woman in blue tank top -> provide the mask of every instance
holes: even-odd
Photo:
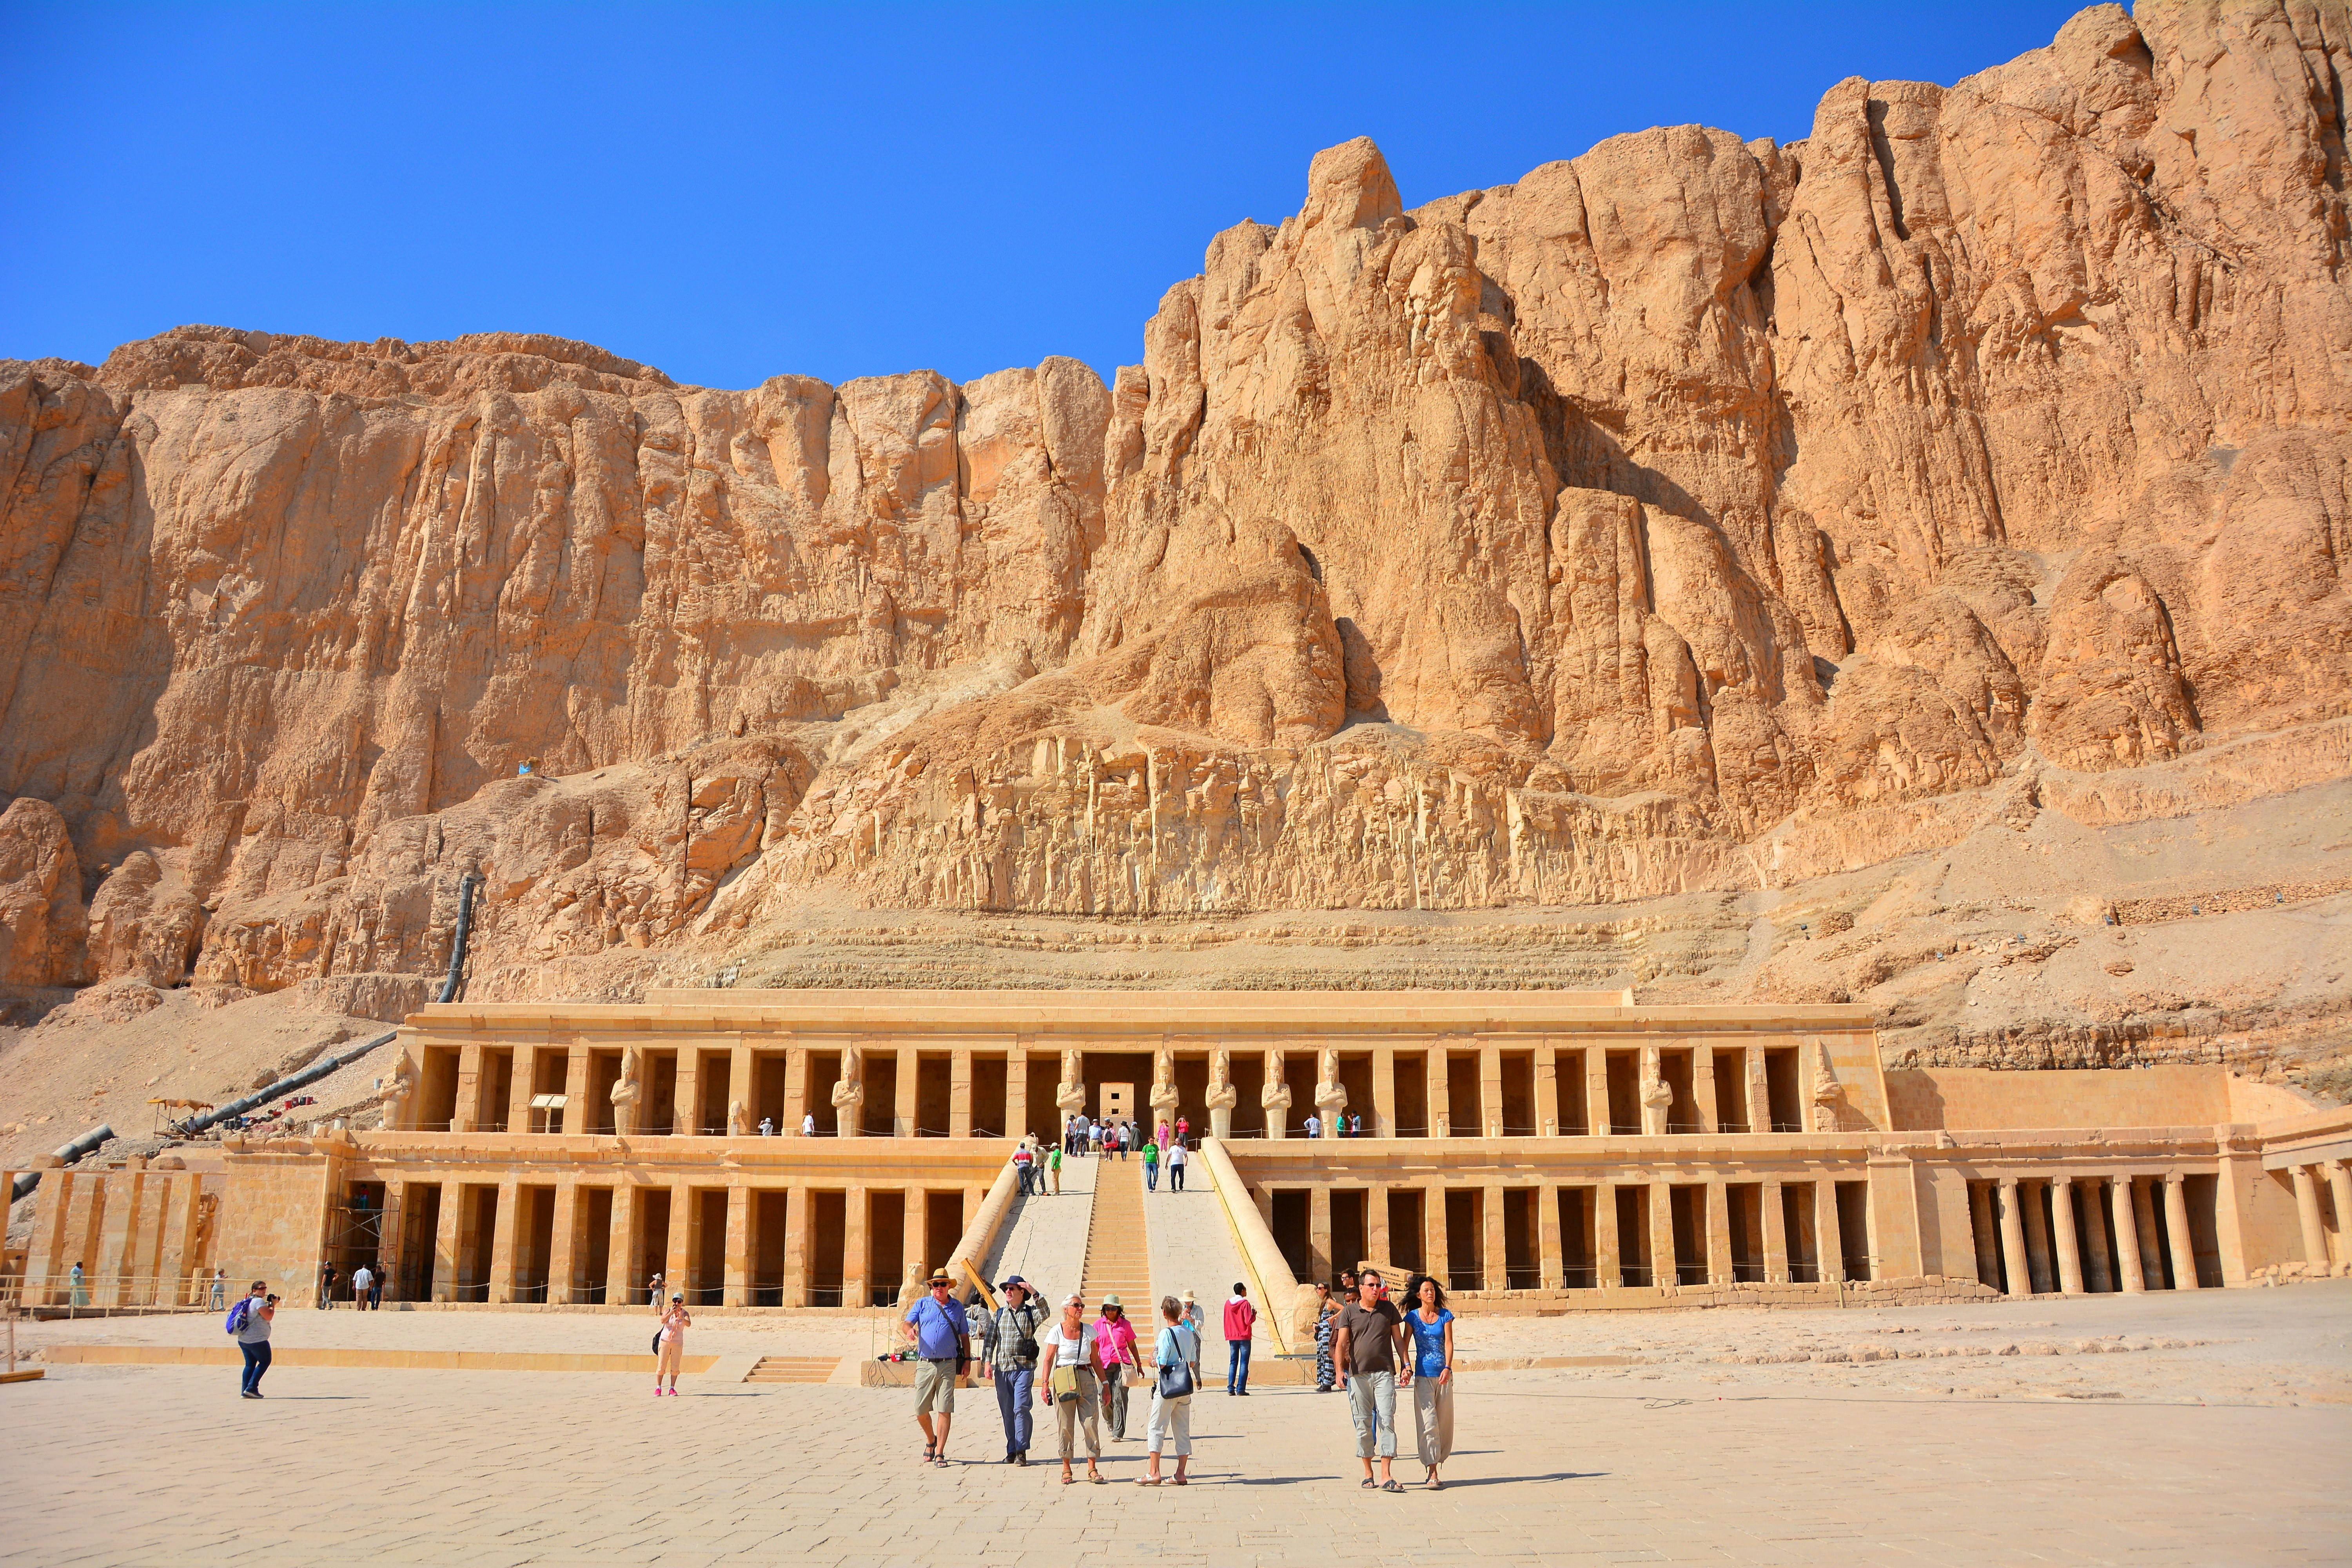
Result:
[[[1417,1306],[1405,1316],[1404,1324],[1411,1333],[1413,1360],[1412,1384],[1419,1458],[1427,1468],[1424,1485],[1430,1489],[1442,1489],[1438,1467],[1450,1457],[1453,1442],[1454,1313],[1444,1306],[1444,1291],[1435,1279],[1423,1277],[1416,1284]]]

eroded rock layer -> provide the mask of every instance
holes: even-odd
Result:
[[[1504,185],[1407,209],[1370,142],[1320,153],[1297,216],[1215,236],[1201,275],[1171,288],[1112,386],[1068,359],[954,384],[930,373],[710,391],[579,343],[518,335],[357,345],[196,326],[120,349],[100,368],[51,361],[0,364],[0,983],[283,987],[328,976],[429,972],[446,961],[459,871],[487,879],[480,972],[490,990],[634,984],[648,953],[714,970],[826,908],[1185,921],[1296,910],[1475,911],[1761,891],[1953,847],[1993,821],[2024,832],[2052,780],[2076,823],[2164,818],[2342,778],[2352,691],[2352,338],[2341,106],[2352,31],[2341,4],[2291,1],[2085,10],[2049,47],[1954,86],[1843,81],[1790,146],[1686,126],[1625,135]],[[2161,771],[2223,742],[2269,747],[2241,780],[2218,763],[2185,805]]]

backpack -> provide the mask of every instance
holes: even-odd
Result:
[[[253,1298],[248,1295],[236,1302],[228,1311],[225,1331],[233,1336],[240,1332],[246,1322]]]

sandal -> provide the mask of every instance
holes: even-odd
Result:
[[[1177,1486],[1185,1486],[1189,1484],[1187,1478],[1181,1476],[1174,1478],[1171,1484]]]
[[[1092,1484],[1107,1484],[1107,1479],[1097,1470],[1090,1468],[1087,1474],[1087,1479]]]
[[[934,1467],[942,1468],[950,1468],[950,1464],[946,1458],[943,1451],[936,1455],[932,1462]]]
[[[1074,1484],[1075,1477],[1071,1474],[1065,1472],[1060,1479],[1061,1484],[1066,1485]]]
[[[1136,1484],[1148,1487],[1156,1487],[1163,1484],[1162,1478],[1152,1476],[1137,1477]]]
[[[1392,1478],[1381,1485],[1379,1489],[1387,1492],[1401,1493],[1407,1489]]]
[[[935,1460],[937,1457],[936,1444],[927,1444],[922,1458],[921,1463],[928,1464]]]
[[[1379,1484],[1373,1478],[1367,1477],[1360,1482],[1360,1489],[1370,1489],[1375,1490],[1379,1489]]]

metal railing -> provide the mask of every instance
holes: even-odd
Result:
[[[1598,1267],[1591,1265],[1567,1265],[1563,1270],[1563,1279],[1565,1287],[1574,1289],[1590,1289],[1598,1288]]]
[[[212,1309],[212,1276],[207,1270],[181,1275],[143,1275],[104,1279],[87,1273],[78,1285],[69,1271],[59,1275],[0,1277],[0,1305],[102,1315],[117,1310],[200,1311]],[[219,1310],[224,1310],[244,1289],[225,1284]]]
[[[1675,1269],[1676,1281],[1678,1285],[1702,1286],[1710,1283],[1708,1268],[1705,1263],[1677,1264]]]
[[[1622,1285],[1627,1287],[1650,1287],[1653,1283],[1653,1271],[1650,1266],[1643,1264],[1622,1264],[1620,1270]]]
[[[1541,1271],[1538,1266],[1523,1265],[1506,1267],[1506,1288],[1511,1289],[1540,1289],[1542,1285]]]

